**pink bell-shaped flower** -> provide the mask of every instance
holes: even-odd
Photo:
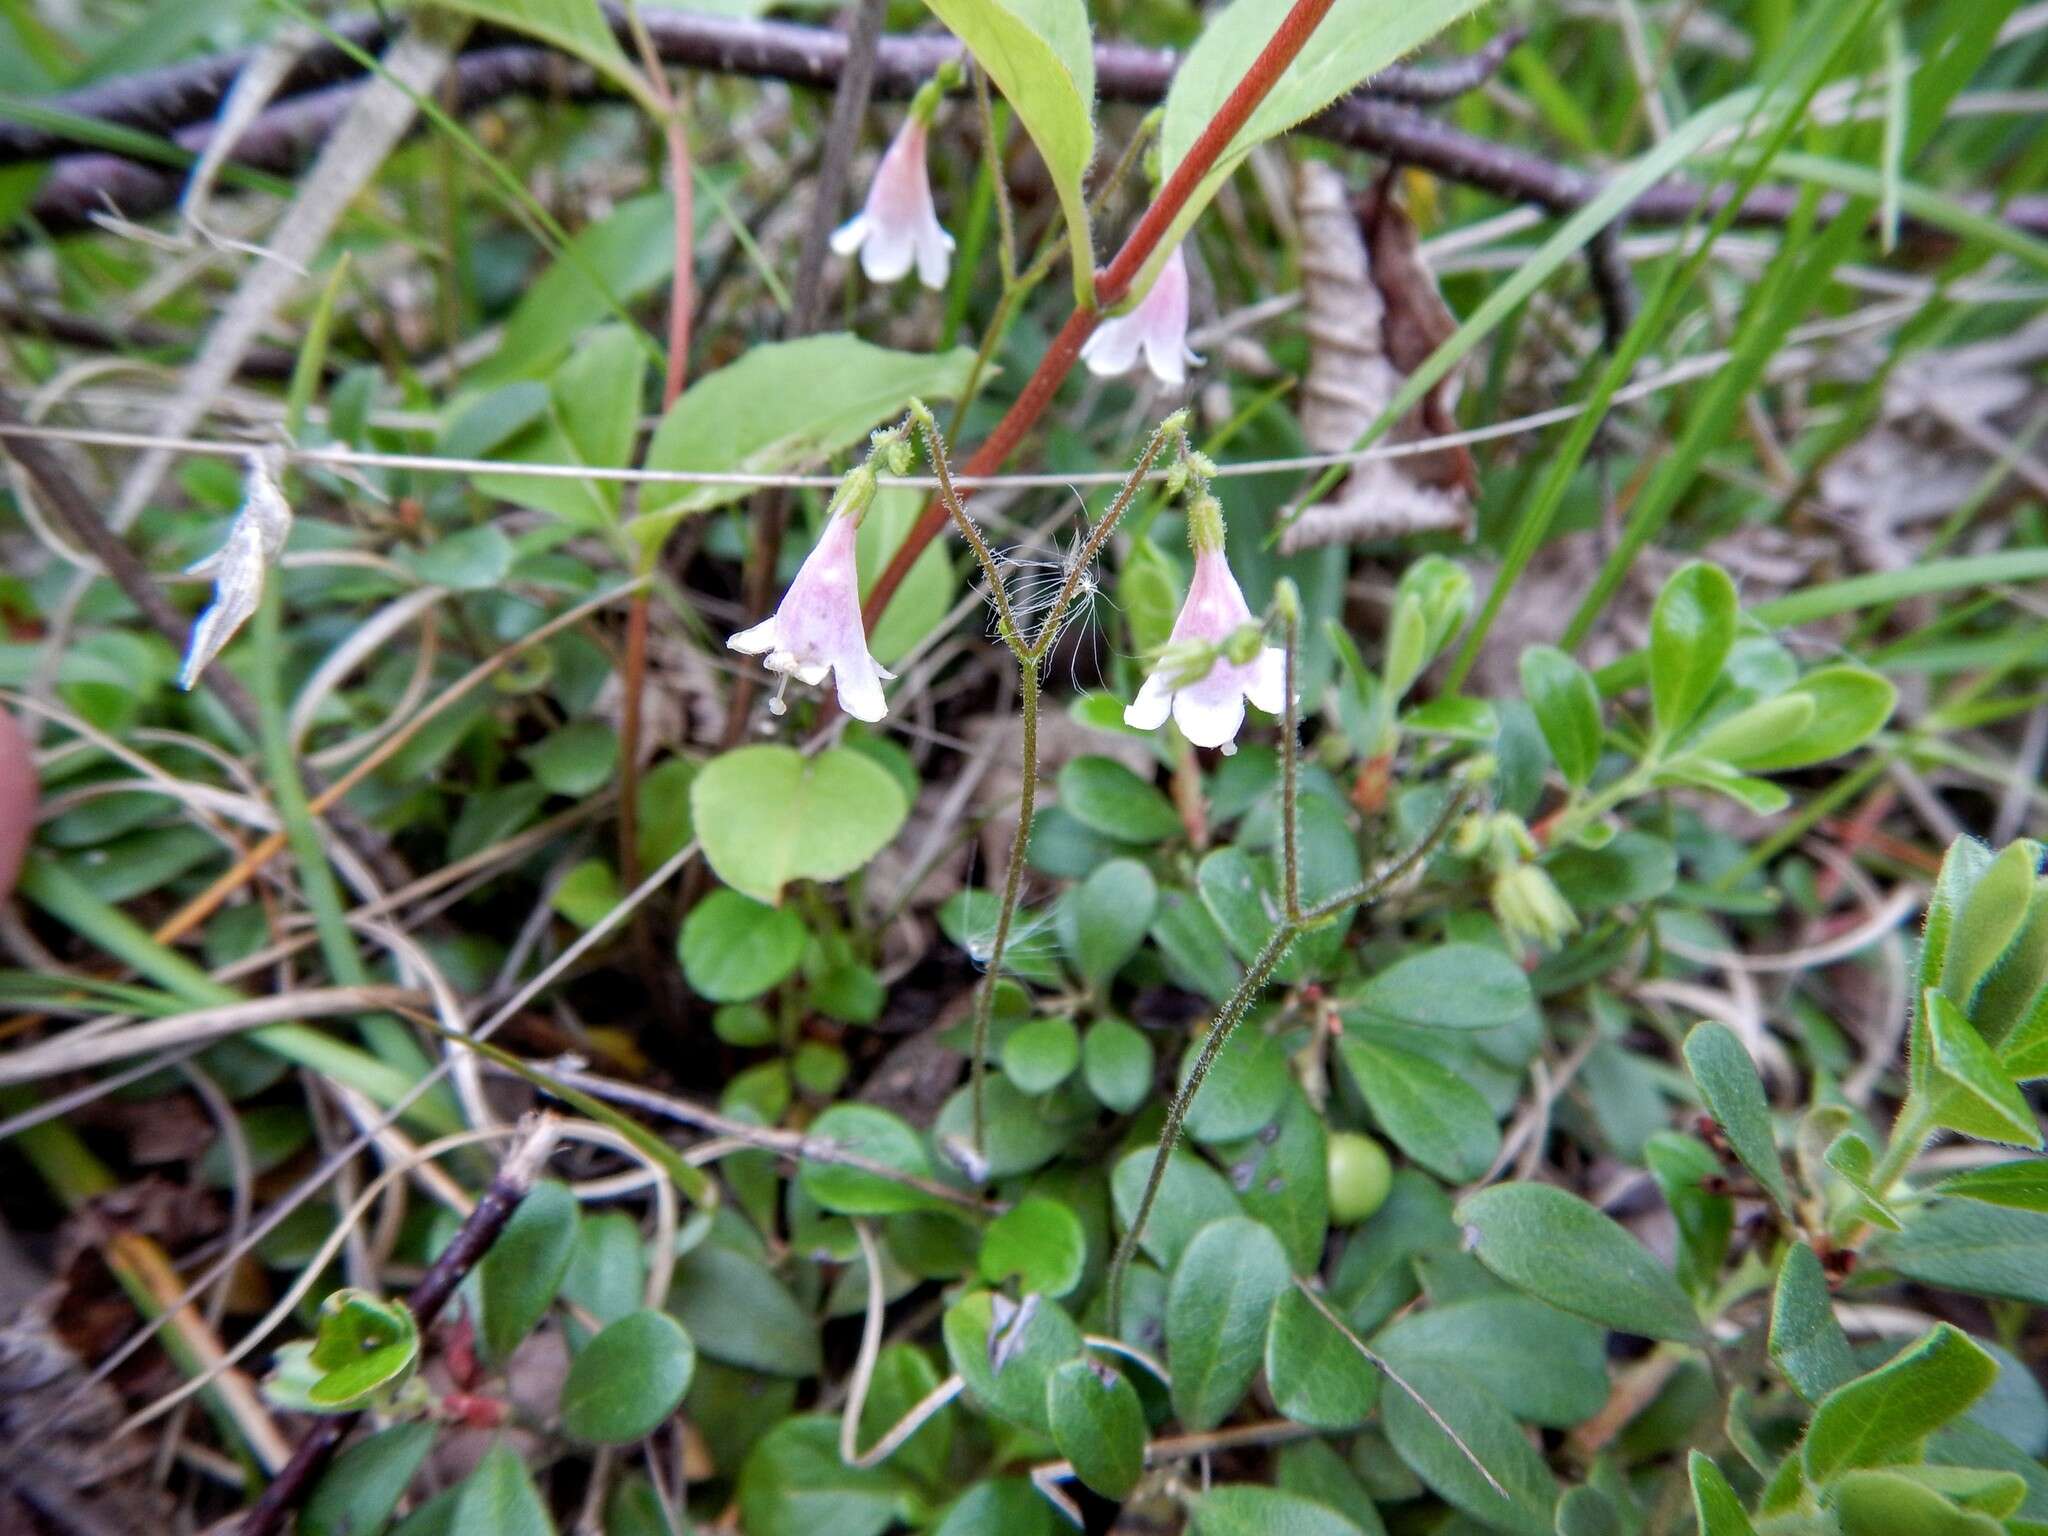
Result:
[[[835,231],[829,244],[842,257],[859,253],[862,268],[869,280],[886,284],[900,280],[915,265],[924,287],[936,290],[946,285],[954,242],[937,220],[927,169],[928,116],[915,105],[880,162],[862,212]]]
[[[1152,287],[1132,310],[1102,322],[1085,342],[1079,355],[1093,374],[1116,377],[1133,369],[1141,354],[1154,375],[1162,384],[1179,389],[1186,384],[1186,364],[1200,364],[1203,359],[1188,348],[1189,286],[1184,253],[1178,244],[1164,262]]]
[[[1285,651],[1277,646],[1260,646],[1246,661],[1234,661],[1255,622],[1224,552],[1220,508],[1205,494],[1190,509],[1190,537],[1195,549],[1194,577],[1162,658],[1124,713],[1125,724],[1137,730],[1157,729],[1171,715],[1191,743],[1232,752],[1244,719],[1246,701],[1274,715],[1284,711],[1286,696]]]
[[[783,676],[770,708],[775,715],[785,712],[782,694],[791,674],[807,685],[821,684],[829,671],[834,675],[839,705],[849,716],[873,723],[887,715],[881,680],[894,675],[881,668],[868,651],[862,616],[856,562],[856,519],[865,498],[850,494],[830,516],[821,539],[800,568],[773,616],[760,624],[729,637],[727,647],[746,654],[766,656],[766,668]]]

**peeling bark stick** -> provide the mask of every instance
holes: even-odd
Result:
[[[552,1148],[558,1131],[553,1116],[531,1117],[478,1204],[411,1294],[408,1304],[423,1336],[473,1267],[487,1253],[534,1184]],[[243,1519],[237,1536],[273,1536],[320,1476],[363,1415],[352,1413],[322,1418],[295,1449],[294,1454]]]
[[[834,28],[652,9],[643,18],[657,51],[669,66],[778,79],[797,84],[831,87],[858,50],[854,39]],[[237,50],[110,80],[48,99],[40,104],[71,116],[163,136],[211,119],[254,50]],[[1390,99],[1423,104],[1451,99],[1485,82],[1521,33],[1512,29],[1467,58],[1439,65],[1390,65],[1366,89]],[[1096,48],[1098,86],[1108,99],[1147,102],[1159,100],[1180,61],[1173,52],[1108,42]],[[876,55],[874,89],[885,96],[906,97],[960,48],[949,36],[933,35],[885,37]],[[279,88],[282,99],[361,78],[360,65],[333,41],[322,40],[305,52]],[[93,147],[50,127],[0,121],[0,165],[40,160]],[[390,39],[382,19],[360,15],[335,22],[333,32],[357,49],[377,53]],[[501,52],[525,40],[501,29],[479,27],[464,54]],[[634,47],[622,10],[606,7],[622,47]]]

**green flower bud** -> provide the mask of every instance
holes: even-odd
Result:
[[[1545,948],[1555,948],[1580,927],[1576,915],[1545,870],[1533,864],[1519,864],[1496,875],[1490,887],[1490,903],[1497,919],[1512,940]]]

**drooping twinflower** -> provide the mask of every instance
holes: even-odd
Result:
[[[1093,374],[1116,377],[1132,369],[1142,356],[1156,378],[1168,387],[1179,388],[1186,384],[1186,365],[1203,361],[1186,345],[1189,319],[1189,285],[1184,253],[1177,244],[1164,262],[1149,292],[1128,312],[1102,322],[1084,343],[1080,356]]]
[[[938,221],[929,181],[927,153],[930,122],[943,89],[943,80],[935,79],[920,89],[901,128],[880,161],[862,211],[834,232],[829,244],[842,258],[858,252],[862,269],[871,282],[897,282],[915,266],[923,286],[936,291],[946,284],[954,241]]]
[[[1488,901],[1506,936],[1514,943],[1549,949],[1560,947],[1580,926],[1577,916],[1546,870],[1535,862],[1541,850],[1523,820],[1505,811],[1466,817],[1452,838],[1452,848],[1458,855],[1481,861],[1489,869]]]
[[[1231,751],[1244,719],[1246,701],[1274,715],[1284,711],[1286,700],[1285,651],[1264,643],[1263,631],[1251,613],[1224,552],[1225,535],[1220,506],[1204,488],[1191,501],[1188,514],[1189,540],[1195,556],[1193,580],[1162,655],[1124,715],[1125,724],[1142,731],[1157,728],[1171,716],[1192,744]]]
[[[874,499],[881,465],[906,473],[910,449],[900,425],[874,434],[869,460],[846,475],[828,508],[825,530],[769,619],[728,637],[727,647],[745,654],[766,656],[765,666],[782,677],[769,709],[778,716],[786,710],[782,695],[791,676],[812,687],[833,674],[839,706],[849,715],[872,724],[887,715],[881,681],[894,676],[878,664],[867,648],[856,565],[856,538],[859,522]]]

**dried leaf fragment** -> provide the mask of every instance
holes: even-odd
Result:
[[[189,691],[243,623],[253,615],[261,600],[266,572],[281,553],[292,525],[292,512],[276,482],[271,460],[260,454],[249,455],[243,501],[221,549],[188,567],[188,574],[214,577],[214,599],[195,622],[179,677],[180,687]]]

